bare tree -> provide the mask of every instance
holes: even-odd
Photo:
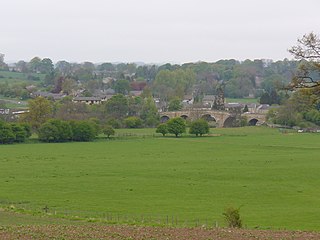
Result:
[[[293,78],[291,83],[288,87],[289,89],[302,88],[314,88],[320,86],[320,40],[319,36],[312,32],[304,35],[301,39],[298,39],[297,45],[292,47],[289,51],[297,60],[300,60],[300,64],[296,74]]]

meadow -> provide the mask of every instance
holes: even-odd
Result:
[[[59,143],[53,144],[29,142],[25,144],[5,145],[0,146],[0,206],[15,209],[23,208],[31,213],[47,211],[53,215],[76,218],[95,218],[116,221],[130,221],[138,219],[146,224],[155,222],[191,226],[198,224],[225,226],[222,213],[227,206],[239,207],[244,226],[248,228],[273,229],[320,230],[319,220],[320,212],[320,180],[319,175],[320,135],[308,133],[281,132],[276,129],[260,127],[247,127],[228,129],[211,129],[211,135],[198,138],[186,135],[176,138],[171,136],[163,137],[154,133],[154,129],[118,130],[117,135],[110,140],[104,139],[86,143]]]

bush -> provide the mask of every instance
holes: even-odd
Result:
[[[89,121],[75,121],[71,123],[73,135],[73,140],[76,141],[92,141],[97,135],[96,129],[93,123]]]
[[[159,124],[156,130],[156,133],[161,133],[164,137],[168,132],[168,128],[166,123],[162,123],[160,124]]]
[[[70,125],[69,122],[56,119],[50,119],[40,126],[39,130],[38,131],[39,140],[41,141],[48,142],[62,142],[69,141],[72,139],[73,133],[72,135],[72,130]]]
[[[111,120],[110,118],[107,122],[107,124],[111,126],[116,129],[122,128],[121,127],[122,124],[121,121],[113,118]]]
[[[2,144],[6,144],[13,143],[15,140],[15,136],[13,132],[10,124],[4,122],[0,122],[0,143]]]
[[[11,123],[11,128],[14,135],[15,135],[15,139],[14,142],[25,142],[25,141],[28,136],[27,132],[23,126],[19,124],[13,123],[12,125]]]
[[[241,228],[242,226],[242,220],[240,218],[239,208],[237,209],[236,209],[232,207],[227,207],[229,208],[226,208],[224,213],[223,214],[225,218],[226,222],[228,226],[228,227],[233,228]]]
[[[199,119],[191,123],[190,126],[189,133],[191,134],[195,134],[196,136],[200,135],[201,137],[204,133],[205,134],[209,133],[209,125],[207,121],[203,119]]]
[[[110,138],[111,135],[115,135],[115,130],[111,127],[113,126],[107,125],[103,128],[103,133],[108,137],[106,138]]]
[[[186,132],[186,124],[185,120],[179,117],[175,118],[173,118],[167,121],[167,123],[168,133],[172,133],[173,134],[177,137],[181,134]]]
[[[140,118],[133,116],[129,117],[126,117],[128,118],[124,119],[125,126],[128,128],[138,128],[142,126],[142,120]]]

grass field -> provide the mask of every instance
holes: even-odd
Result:
[[[259,101],[259,98],[226,98],[226,102],[229,103],[257,103],[258,105]]]
[[[240,207],[240,213],[246,227],[253,228],[320,230],[319,220],[320,212],[320,182],[319,173],[320,135],[304,133],[290,133],[284,134],[275,129],[253,127],[232,129],[212,129],[212,136],[199,138],[184,136],[180,138],[153,136],[154,129],[118,130],[119,137],[109,140],[100,140],[88,143],[65,143],[55,144],[35,143],[0,146],[1,151],[0,166],[0,203],[3,207],[12,205],[16,208],[24,208],[35,212],[42,211],[46,205],[49,212],[84,217],[112,218],[121,220],[139,218],[147,222],[155,219],[189,225],[197,222],[224,225],[222,213],[227,206]]]
[[[45,74],[29,73],[12,72],[8,71],[0,71],[0,83],[5,83],[6,81],[9,85],[17,83],[24,83],[24,82],[28,84],[36,84],[44,80]],[[40,79],[38,80],[34,80],[28,79],[28,75],[30,78],[30,76]]]

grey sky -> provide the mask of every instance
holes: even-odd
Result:
[[[112,62],[116,61],[129,62],[137,61],[152,62],[194,62],[199,60],[212,62],[221,59],[260,59],[264,58],[277,60],[291,57],[287,49],[296,43],[297,38],[312,31],[320,35],[320,0],[314,0],[156,0],[0,0],[1,17],[0,26],[0,53],[6,54],[6,60],[15,61],[22,59],[29,61],[33,56],[48,57],[54,61],[63,60],[79,62],[87,61],[98,62]]]

